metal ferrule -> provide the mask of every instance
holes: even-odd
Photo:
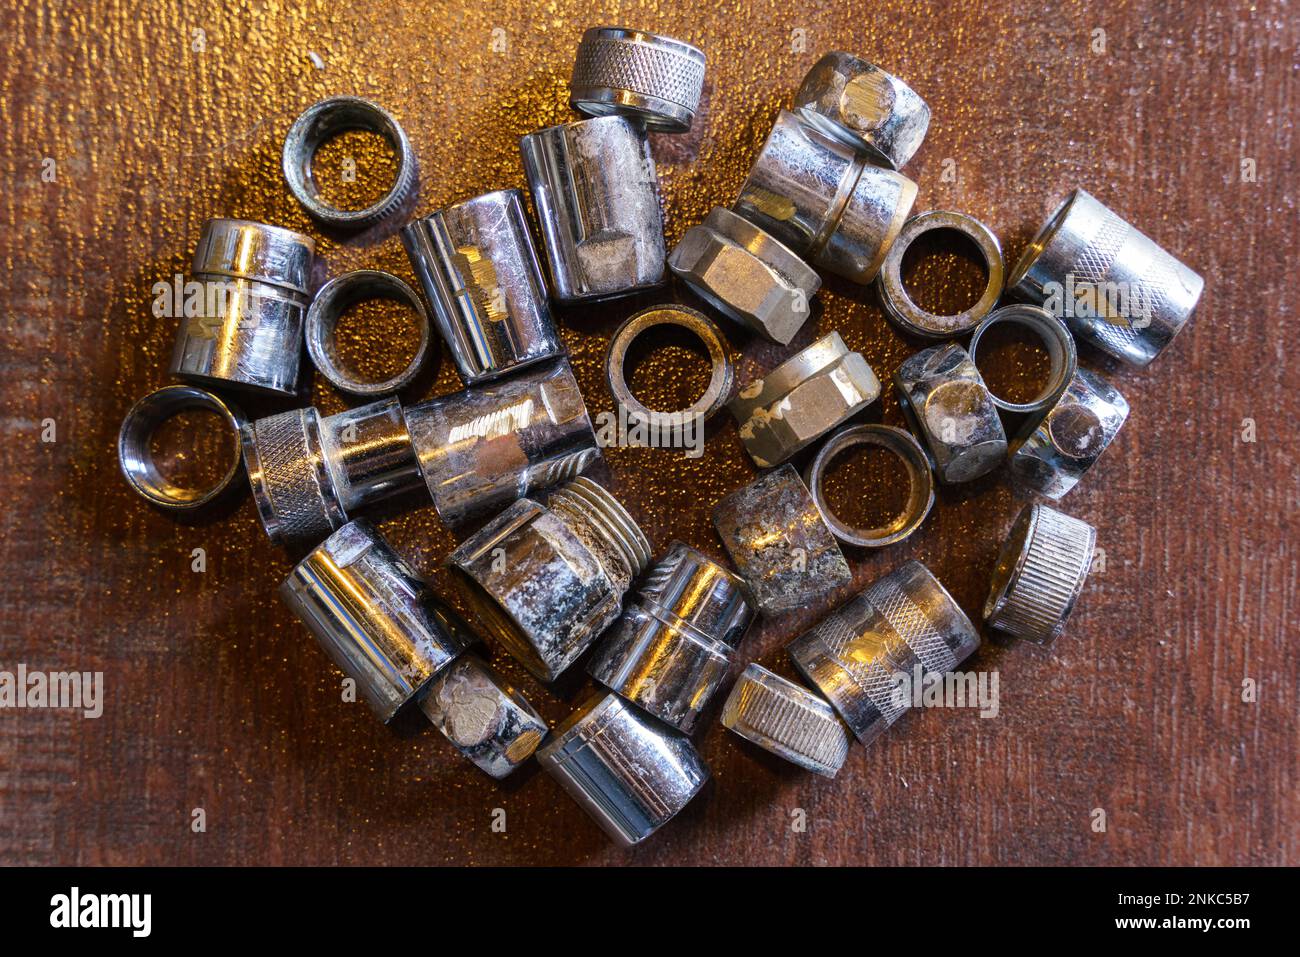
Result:
[[[539,762],[616,843],[627,848],[644,840],[681,810],[702,788],[710,774],[688,737],[645,716],[611,693],[575,711],[537,752]]]
[[[786,648],[799,671],[826,696],[862,744],[869,744],[911,707],[911,696],[899,693],[902,682],[915,680],[918,664],[921,674],[950,672],[978,648],[980,640],[973,624],[931,572],[918,561],[910,561],[876,581]]]
[[[1015,303],[999,308],[991,313],[976,327],[969,344],[969,355],[978,368],[981,361],[980,344],[989,329],[998,324],[1008,323],[1026,328],[1037,337],[1048,354],[1050,366],[1047,380],[1036,396],[1026,402],[1013,402],[989,391],[990,400],[1001,410],[1018,413],[1042,413],[1051,407],[1063,393],[1076,372],[1078,359],[1074,337],[1063,323],[1041,307],[1020,303]]]
[[[403,228],[400,236],[427,298],[433,304],[439,328],[462,379],[468,386],[509,373],[563,352],[549,307],[547,290],[533,245],[520,190],[508,189],[484,194],[438,211]]]
[[[594,116],[614,114],[627,116],[656,131],[681,133],[689,130],[697,110],[705,75],[705,54],[693,45],[665,36],[617,27],[597,27],[584,32],[577,52],[570,85],[570,103],[577,111]]]
[[[1008,279],[1008,291],[1021,298],[1046,307],[1065,322],[1076,336],[1115,358],[1135,366],[1147,366],[1187,323],[1203,291],[1204,279],[1081,188],[1076,190],[1065,200],[1026,249]]]
[[[600,299],[634,293],[663,284],[666,257],[657,176],[645,131],[623,116],[605,116],[557,126],[524,136],[521,140],[523,162],[544,238],[555,297],[561,301]]]
[[[742,579],[687,545],[677,542],[648,575],[635,604],[629,605],[587,668],[594,678],[654,716],[689,734],[728,671],[732,647],[740,640],[756,612]]]
[[[286,229],[248,221],[215,218],[206,222],[192,264],[193,279],[202,285],[204,296],[197,314],[181,319],[169,371],[173,375],[196,384],[239,389],[277,396],[293,396],[296,391],[311,270],[315,247],[311,238]]]
[[[850,748],[850,738],[843,723],[824,699],[752,662],[736,683],[723,708],[722,724],[736,734],[802,768],[833,778],[842,766]]]
[[[577,382],[565,360],[517,376],[437,398],[406,409],[405,417],[423,476],[440,517],[453,526],[473,516],[502,507],[536,489],[542,489],[577,476],[600,456],[596,438]]]
[[[447,565],[456,573],[467,600],[486,631],[542,681],[554,681],[620,616],[623,595],[650,560],[650,545],[633,519],[606,489],[581,476],[551,493],[548,508],[530,499],[519,499],[448,556]]]
[[[468,639],[455,617],[434,596],[423,579],[396,553],[367,521],[361,520],[349,523],[334,533],[298,564],[279,590],[293,613],[311,630],[330,659],[352,680],[377,716],[386,722],[436,674],[463,651]]]

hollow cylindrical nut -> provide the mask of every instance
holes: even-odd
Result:
[[[1066,389],[1077,369],[1077,351],[1075,341],[1067,327],[1043,308],[1023,303],[1015,303],[1001,307],[989,314],[973,332],[969,345],[969,355],[978,368],[983,357],[979,347],[989,329],[1000,324],[1017,325],[1029,330],[1039,339],[1047,353],[1050,365],[1047,379],[1036,396],[1024,401],[1011,401],[989,390],[990,399],[999,409],[1019,413],[1041,413],[1049,409]]]
[[[689,130],[697,110],[705,76],[705,56],[697,47],[670,37],[618,27],[597,27],[584,32],[577,52],[570,84],[570,104],[578,111],[593,116],[616,114],[629,117],[656,131],[681,133]]]
[[[817,695],[769,671],[756,663],[751,663],[736,683],[723,707],[722,724],[740,736],[800,767],[833,779],[849,752],[850,739],[844,725],[827,702]]]

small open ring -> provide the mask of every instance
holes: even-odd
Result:
[[[1040,307],[1026,304],[1015,304],[1000,308],[986,317],[973,333],[968,351],[978,370],[980,363],[978,348],[981,337],[993,325],[1007,321],[1026,327],[1038,336],[1048,352],[1051,365],[1048,381],[1037,397],[1025,403],[1014,403],[999,397],[990,390],[989,395],[995,405],[1004,411],[1025,413],[1042,412],[1053,406],[1068,386],[1077,368],[1077,353],[1073,336],[1062,322]]]

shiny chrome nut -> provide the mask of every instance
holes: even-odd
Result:
[[[658,182],[645,131],[623,116],[605,116],[548,128],[521,138],[521,155],[544,238],[556,300],[566,302],[601,299],[637,293],[664,283],[665,250]]]
[[[755,614],[753,602],[742,579],[684,543],[674,542],[666,556],[649,573],[634,605],[630,604],[604,640],[588,668],[592,677],[649,713],[688,734],[727,674],[732,647],[740,640]]]
[[[415,156],[404,130],[391,114],[373,102],[355,96],[339,96],[317,102],[302,113],[289,130],[282,149],[282,172],[291,193],[310,215],[322,225],[341,230],[360,230],[375,226],[395,213],[414,193],[417,183]],[[323,200],[313,173],[313,162],[317,149],[336,136],[347,131],[365,131],[382,137],[393,151],[397,166],[393,184],[385,195],[363,210],[342,210]]]
[[[935,473],[941,482],[952,484],[969,481],[991,472],[1001,464],[1007,453],[1008,443],[998,410],[978,370],[966,350],[956,343],[948,343],[918,352],[903,362],[895,372],[894,383],[900,404],[917,434],[926,442]]]
[[[898,172],[872,165],[852,148],[828,136],[797,114],[781,111],[732,209],[776,238],[813,265],[863,285],[872,281],[908,216],[916,196],[916,184]]]
[[[863,409],[879,397],[880,382],[861,354],[850,351],[838,333],[834,331],[804,349],[762,378],[744,386],[727,405],[738,423],[740,438],[753,461],[762,469],[781,463]]]
[[[1076,337],[1133,366],[1147,366],[1188,322],[1204,289],[1204,279],[1082,189],[1077,189],[1065,200],[1026,249],[1008,279],[1008,291],[1022,299],[1041,305],[1065,321]]]
[[[577,382],[564,359],[407,408],[405,416],[422,475],[441,519],[451,525],[504,506],[518,498],[577,476],[600,457],[596,437]]]
[[[625,593],[650,560],[650,545],[633,519],[606,489],[581,476],[550,494],[547,508],[530,499],[520,499],[468,539],[448,557],[447,564],[456,574],[467,600],[486,632],[543,681],[552,681],[568,668],[619,616]]]
[[[887,254],[876,281],[887,313],[904,331],[927,338],[947,338],[960,335],[971,330],[994,308],[1003,291],[1004,265],[1001,249],[997,239],[989,229],[977,220],[963,213],[935,210],[919,214],[909,219]],[[987,275],[986,286],[979,300],[971,307],[955,315],[939,315],[926,311],[916,304],[908,293],[902,278],[903,261],[907,251],[917,238],[931,231],[950,231],[959,233],[970,239],[980,253]]]
[[[861,742],[868,745],[909,709],[913,698],[900,690],[921,675],[951,672],[979,647],[980,640],[973,624],[940,583],[921,562],[910,561],[877,580],[786,648],[799,672],[825,695]]]
[[[794,98],[795,110],[825,133],[868,155],[875,162],[900,170],[918,150],[926,134],[931,114],[926,102],[903,81],[858,57],[842,52],[831,52],[822,57],[808,72]]]
[[[669,268],[716,309],[748,329],[784,346],[790,342],[810,315],[810,301],[822,282],[815,271],[769,234],[729,210],[720,207],[713,209],[703,223],[688,230],[668,258]]]
[[[616,114],[636,119],[652,130],[674,133],[688,132],[697,110],[705,75],[705,54],[693,45],[665,36],[624,28],[600,27],[586,30],[580,42],[570,83],[570,104],[577,111],[593,116]]]
[[[628,847],[644,841],[682,809],[708,781],[709,771],[687,736],[646,717],[612,693],[593,699],[570,715],[538,751],[537,760],[618,845]]]
[[[501,376],[564,353],[549,306],[547,290],[529,230],[521,192],[515,188],[486,194],[446,207],[401,229],[402,242],[426,296],[433,305],[441,334],[447,343],[460,376],[468,386]]]
[[[1086,370],[1078,369],[1066,390],[1046,416],[1012,443],[1009,464],[1013,476],[1020,485],[1054,500],[1059,500],[1072,489],[1113,440],[1129,414],[1129,405],[1121,393],[1102,378]]]
[[[769,615],[812,606],[836,589],[850,583],[852,577],[840,547],[811,494],[792,465],[785,464],[766,473],[750,485],[728,495],[713,509],[712,520],[733,562],[751,590],[760,609]]]
[[[428,719],[462,754],[490,776],[499,780],[508,776],[533,754],[547,733],[547,725],[522,695],[476,655],[466,654],[444,669],[429,685],[418,704]]]
[[[724,706],[721,721],[723,725],[742,737],[800,767],[830,778],[835,776],[849,753],[850,739],[844,725],[827,702],[817,695],[769,671],[756,663],[751,663],[735,684]]]
[[[1013,323],[1027,328],[1038,337],[1048,352],[1050,367],[1048,379],[1036,397],[1026,402],[1016,403],[999,397],[990,390],[990,398],[998,408],[1011,412],[1027,413],[1042,412],[1051,407],[1063,393],[1076,372],[1077,366],[1077,354],[1074,338],[1062,322],[1040,307],[1022,304],[1012,304],[996,310],[985,318],[976,329],[969,344],[969,355],[978,368],[980,361],[979,345],[988,328],[1000,323]]]
[[[924,450],[911,434],[902,429],[876,424],[846,427],[832,435],[817,453],[805,472],[805,482],[828,526],[840,541],[860,547],[880,547],[902,541],[911,535],[924,520],[935,501],[934,484],[929,461]],[[859,528],[850,526],[835,516],[825,501],[823,482],[825,470],[833,460],[848,449],[861,445],[870,445],[885,448],[899,459],[907,471],[909,483],[909,497],[903,510],[886,525],[873,528]]]
[[[1048,646],[1059,637],[1082,589],[1090,568],[1096,540],[1096,531],[1092,526],[1045,505],[1032,504],[1025,507],[1018,516],[1000,553],[993,573],[990,593],[984,607],[983,616],[991,626],[1021,639]]]
[[[318,291],[308,311],[306,323],[306,340],[309,354],[317,370],[336,388],[357,396],[377,396],[394,394],[410,385],[419,374],[426,360],[431,340],[430,320],[425,305],[416,292],[397,276],[377,270],[356,270],[331,279]],[[415,315],[419,337],[416,352],[404,370],[385,380],[374,382],[357,379],[339,366],[334,336],[338,321],[354,304],[371,299],[387,299],[407,306]]]
[[[279,588],[282,597],[294,614],[310,629],[334,664],[356,683],[358,690],[378,717],[386,722],[473,641],[463,622],[432,593],[423,579],[397,554],[368,522],[360,519],[343,526],[303,559]]]
[[[215,219],[206,222],[192,262],[193,279],[203,287],[203,300],[197,315],[187,316],[179,325],[169,373],[193,384],[281,397],[296,395],[303,330],[316,243],[311,238],[291,230],[243,220]]]

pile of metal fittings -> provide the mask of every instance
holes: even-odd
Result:
[[[400,234],[421,289],[379,271],[348,272],[311,293],[314,240],[285,228],[223,218],[206,223],[192,265],[210,308],[179,328],[171,371],[180,381],[141,399],[123,422],[118,451],[126,480],[155,506],[184,513],[207,506],[245,471],[270,539],[309,552],[280,587],[283,598],[384,722],[415,706],[476,766],[501,779],[534,755],[615,840],[629,846],[648,837],[694,797],[709,775],[690,738],[726,680],[738,645],[752,619],[809,607],[852,581],[841,545],[876,549],[905,539],[927,518],[937,482],[968,483],[1005,463],[1016,484],[1053,502],[1067,494],[1114,439],[1129,411],[1123,395],[1098,375],[1078,367],[1076,340],[1130,365],[1146,366],[1186,323],[1202,290],[1201,278],[1081,188],[1059,206],[1008,275],[995,234],[966,213],[936,210],[911,215],[917,186],[900,171],[924,141],[931,111],[906,83],[853,55],[832,52],[816,63],[775,123],[732,207],[715,209],[668,253],[648,132],[681,133],[692,126],[705,80],[705,55],[689,43],[628,29],[596,28],[581,37],[571,83],[571,105],[586,117],[524,136],[520,147],[550,276],[544,277],[523,195],[513,188],[473,197],[408,223]],[[807,321],[821,272],[877,287],[887,315],[908,335],[936,341],[892,372],[911,430],[847,422],[880,397],[881,378],[832,330],[758,380],[735,386],[731,354],[714,317],[668,301],[636,314],[612,335],[607,368],[610,389],[629,418],[676,441],[726,405],[760,477],[716,503],[712,517],[735,571],[679,542],[659,556],[621,501],[582,473],[601,453],[583,399],[566,359],[550,304],[607,299],[663,286],[670,268],[720,317],[785,346]],[[900,675],[949,673],[980,646],[977,627],[924,565],[912,560],[872,583],[787,646],[803,687],[750,663],[720,709],[724,726],[799,766],[833,777],[855,738],[868,745],[910,706],[897,692]],[[396,118],[367,100],[341,96],[315,104],[291,126],[282,162],[289,189],[318,223],[333,230],[365,229],[399,214],[416,185],[413,151]],[[993,629],[1047,645],[1060,635],[1091,567],[1096,531],[1087,523],[1040,502],[1024,508],[1007,535],[981,616]],[[362,515],[373,504],[425,488],[445,523],[488,518],[445,559],[477,626],[462,621]],[[650,410],[632,396],[623,365],[634,340],[667,324],[699,339],[714,368],[705,396],[678,414]],[[338,364],[333,331],[344,309],[375,296],[407,304],[420,328],[420,346],[408,370],[384,382],[358,381]],[[959,315],[934,315],[914,303],[902,279],[904,253],[919,236],[934,230],[958,231],[972,242],[987,266],[987,289]],[[866,444],[898,456],[909,478],[905,510],[882,527],[854,527],[831,512],[823,486],[828,465],[848,449]],[[399,165],[391,191],[365,211],[341,211],[322,199],[311,171],[315,149],[341,131],[361,129],[385,138]],[[171,484],[152,460],[150,438],[161,421],[190,406],[213,410],[240,441],[217,487],[200,491]],[[605,691],[551,732],[526,699],[470,649],[484,635],[547,683],[583,659]],[[990,391],[980,371],[985,333],[1007,323],[1041,340],[1052,369],[1040,395],[1016,402]],[[226,395],[297,396],[303,345],[317,370],[340,390],[369,400],[336,416],[301,407],[248,422]],[[395,396],[419,372],[435,324],[466,388],[408,407]],[[821,442],[802,475],[788,460]],[[1025,428],[1009,440],[1003,415],[1022,416]]]

